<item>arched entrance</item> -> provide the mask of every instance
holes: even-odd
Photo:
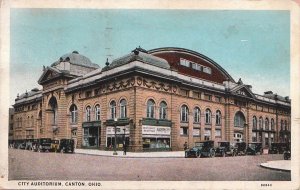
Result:
[[[234,117],[234,131],[233,138],[235,142],[245,142],[246,139],[245,134],[246,136],[245,131],[245,120],[246,122],[244,114],[240,111],[239,111],[237,112],[236,113]]]
[[[48,124],[51,126],[52,126],[53,132],[55,135],[58,131],[58,106],[56,98],[53,96],[49,99],[48,106],[46,111],[47,111]]]

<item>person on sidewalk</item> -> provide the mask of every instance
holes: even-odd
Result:
[[[187,150],[188,149],[188,145],[186,141],[184,144],[184,150]]]
[[[126,142],[125,140],[123,143],[123,152],[124,150],[123,155],[126,155],[126,147],[127,149],[126,145],[127,147]]]

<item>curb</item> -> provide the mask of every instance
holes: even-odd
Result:
[[[89,155],[94,156],[108,157],[123,158],[186,158],[184,157],[175,156],[173,157],[162,157],[156,156],[158,157],[153,157],[139,156],[140,157],[134,156],[123,156],[125,155],[120,156],[106,155],[93,154],[87,153],[76,153],[75,151],[75,154]]]
[[[276,168],[263,165],[262,164],[264,164],[263,162],[261,165],[260,163],[260,167],[272,170],[280,171],[287,172],[291,172],[291,170],[285,169]]]

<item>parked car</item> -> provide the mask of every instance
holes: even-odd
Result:
[[[227,141],[219,141],[218,143],[218,147],[216,149],[215,154],[218,155],[225,157],[227,155],[236,156],[237,152],[237,148],[233,146],[235,145],[234,144]]]
[[[185,151],[185,158],[195,157],[196,158],[201,156],[201,150],[202,148],[204,143],[202,142],[196,142],[194,147]]]
[[[235,146],[237,150],[237,155],[245,155],[246,154],[247,146],[245,142],[237,142],[236,141]]]
[[[26,139],[26,144],[25,149],[28,150],[32,150],[32,144],[34,140],[35,139]]]
[[[57,152],[57,151],[59,147],[59,140],[52,140],[51,143],[51,151],[56,152]]]
[[[203,144],[203,146],[201,150],[201,154],[200,156],[210,157],[214,157],[215,155],[214,141],[204,141]]]
[[[279,154],[277,153],[282,154],[284,152],[288,145],[287,143],[271,143],[271,145],[269,149],[269,154]]]
[[[26,147],[26,141],[24,140],[20,140],[18,143],[17,148],[20,149],[25,149]]]
[[[37,151],[40,152],[50,151],[51,149],[51,138],[43,138],[39,139],[37,147]]]
[[[247,155],[251,155],[262,154],[262,143],[256,143],[252,142],[254,143],[249,143],[247,148],[246,153]]]
[[[73,153],[74,151],[74,140],[72,139],[61,139],[59,145],[58,151],[64,153],[70,152]]]
[[[34,139],[32,143],[31,144],[31,150],[33,151],[37,151],[39,143],[39,139]]]

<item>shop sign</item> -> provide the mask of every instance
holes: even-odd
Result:
[[[158,135],[169,135],[171,134],[171,130],[170,127],[165,127],[151,126],[143,125],[142,128],[142,134]]]
[[[115,130],[113,129],[116,127],[107,127],[106,130],[106,134],[109,135],[113,135],[115,134]],[[117,126],[116,129],[116,134],[121,135],[119,134],[124,134],[124,126]],[[125,126],[125,134],[129,134],[129,126]]]

